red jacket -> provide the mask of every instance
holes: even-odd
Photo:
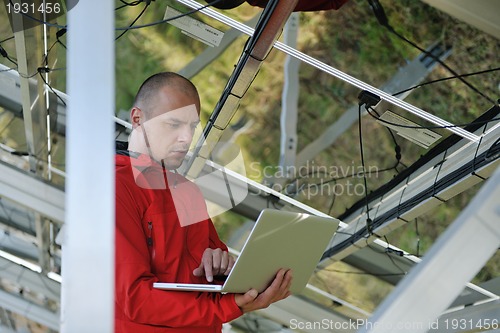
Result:
[[[196,186],[181,176],[170,172],[163,172],[161,166],[144,155],[133,157],[117,154],[116,159],[116,222],[115,333],[182,332],[196,333],[220,332],[222,324],[239,317],[242,313],[231,294],[167,291],[153,289],[152,284],[157,281],[166,282],[207,283],[204,277],[195,277],[191,272],[199,265],[204,250],[209,247],[227,250],[226,246],[221,242],[210,219],[184,226],[180,225],[178,214],[196,215],[206,214],[206,206],[201,194]],[[179,194],[176,188],[166,185],[166,177],[170,183],[181,184]],[[179,204],[179,200],[185,203],[185,210]],[[176,196],[174,208],[172,193]]]

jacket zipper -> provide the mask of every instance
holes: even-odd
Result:
[[[153,235],[152,228],[153,230],[153,225],[152,221],[149,221],[148,224],[148,229],[147,244],[151,249],[151,260],[154,261],[155,257],[155,249],[153,245]]]
[[[152,231],[153,226],[151,221],[146,223],[148,223],[148,233],[147,242],[148,246],[153,246]]]

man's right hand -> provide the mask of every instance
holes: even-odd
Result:
[[[235,301],[242,311],[244,313],[260,309],[266,308],[271,304],[280,300],[284,299],[290,295],[289,289],[292,281],[292,271],[290,270],[280,269],[276,275],[276,277],[268,288],[260,294],[254,289],[249,290],[246,294],[235,294]]]

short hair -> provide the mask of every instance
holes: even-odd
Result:
[[[197,89],[191,81],[179,74],[172,72],[160,72],[149,77],[143,82],[138,91],[134,101],[134,105],[141,108],[145,108],[144,112],[149,116],[148,111],[149,102],[153,99],[158,91],[165,86],[175,87],[180,92],[199,101],[199,95]]]

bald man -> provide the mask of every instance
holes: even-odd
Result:
[[[233,320],[246,312],[264,308],[288,296],[292,275],[290,271],[280,270],[271,285],[260,295],[253,289],[244,294],[229,294],[194,292],[164,291],[153,288],[153,282],[213,283],[214,277],[228,275],[235,261],[228,253],[227,247],[219,238],[206,210],[205,202],[198,188],[175,171],[182,164],[193,138],[194,131],[199,123],[200,101],[196,88],[190,81],[175,73],[165,72],[153,75],[141,85],[130,113],[133,129],[128,143],[118,143],[116,158],[116,229],[115,332],[122,333],[176,332],[203,333],[221,332],[222,324]]]

